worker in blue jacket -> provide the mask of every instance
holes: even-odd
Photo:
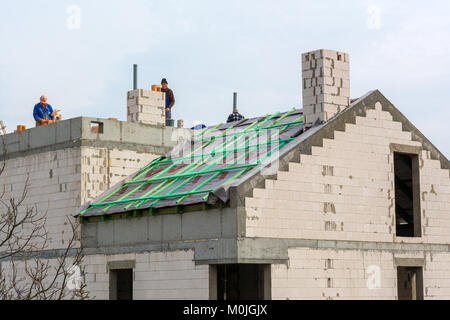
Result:
[[[34,107],[33,115],[35,120],[36,120],[36,126],[42,125],[43,120],[54,120],[54,118],[52,114],[53,113],[53,109],[51,105],[47,103],[47,97],[43,94],[40,98],[40,103],[37,103]]]

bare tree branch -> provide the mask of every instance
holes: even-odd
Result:
[[[72,236],[56,258],[51,260],[42,256],[42,252],[48,248],[49,236],[45,227],[48,208],[43,214],[39,214],[36,206],[29,206],[25,205],[30,183],[30,178],[28,174],[22,190],[17,199],[4,188],[0,195],[0,300],[25,299],[29,300],[90,299],[84,279],[84,270],[82,266],[84,255],[81,245],[78,220],[72,221],[71,216],[67,217],[72,232]],[[6,168],[6,146],[2,135],[2,141],[4,153],[3,159],[0,163],[0,179]],[[69,286],[74,281],[75,285]]]

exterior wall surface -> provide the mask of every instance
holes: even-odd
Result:
[[[135,266],[133,272],[133,299],[150,299],[154,300],[165,299],[209,299],[209,265],[195,265],[193,250],[180,250],[178,251],[172,251],[123,254],[113,255],[93,255],[87,256],[85,260],[88,288],[89,292],[97,299],[109,299],[109,276],[108,263],[118,261],[135,261]]]
[[[442,252],[443,253],[427,253],[426,256],[424,271],[424,292],[425,298],[430,299],[441,299],[450,300],[450,274],[449,270],[450,262],[450,254]]]
[[[326,250],[303,248],[291,248],[289,252],[289,265],[272,265],[272,299],[386,299],[396,299],[397,292],[396,285],[396,272],[394,268],[392,254],[383,252],[350,250]],[[381,281],[378,288],[370,289],[366,282],[370,281],[368,272],[370,265],[379,267]]]
[[[431,159],[430,152],[425,150],[420,142],[412,140],[411,132],[402,131],[402,123],[393,121],[390,113],[382,110],[381,104],[377,103],[374,109],[369,109],[365,117],[357,115],[355,124],[346,123],[344,131],[334,131],[334,139],[323,139],[323,147],[312,147],[311,154],[301,154],[299,163],[289,163],[288,171],[278,171],[277,180],[265,180],[265,188],[253,189],[253,197],[246,198],[246,236],[251,238],[331,240],[356,249],[289,248],[287,264],[272,264],[272,298],[277,299],[397,299],[397,259],[418,259],[423,270],[423,291],[425,299],[449,299],[450,255],[448,248],[450,241],[450,185],[449,170],[441,168],[440,161]],[[419,158],[421,225],[421,237],[397,237],[395,233],[395,195],[393,145],[417,151]],[[381,283],[379,288],[369,289],[368,284],[373,270],[370,266],[379,267]],[[373,243],[374,250],[361,250],[359,244]],[[383,249],[388,243],[392,247],[389,251]],[[439,248],[435,253],[430,247]]]
[[[14,198],[18,199],[24,190],[25,182],[28,176],[29,188],[21,209],[34,206],[39,213],[47,213],[46,227],[49,234],[49,245],[48,249],[63,248],[72,235],[72,231],[67,219],[85,202],[91,200],[114,185],[125,177],[135,172],[158,156],[154,154],[125,150],[90,147],[79,147],[39,153],[6,161],[6,167],[0,179],[0,190],[5,190],[4,199]]]
[[[381,110],[381,106],[378,102],[375,109],[369,109],[366,117],[356,117],[356,124],[346,124],[344,132],[338,131],[334,132],[334,139],[323,139],[323,147],[312,147],[312,155],[300,155],[300,163],[289,163],[289,171],[279,171],[277,180],[266,180],[265,189],[254,188],[253,197],[246,198],[245,204],[247,212],[246,227],[246,237],[255,237],[365,241],[384,242],[435,243],[450,244],[450,185],[449,170],[441,169],[439,160],[431,160],[429,151],[421,150],[419,155],[420,167],[420,180],[422,237],[416,238],[395,237],[395,194],[392,144],[397,144],[421,148],[421,143],[411,140],[411,133],[402,131],[402,123],[393,121],[390,113]]]
[[[2,199],[19,198],[22,193],[28,176],[29,185],[27,195],[22,205],[22,209],[34,206],[39,213],[47,213],[46,229],[48,230],[49,240],[45,255],[51,257],[59,255],[54,249],[65,248],[72,237],[72,231],[68,221],[82,204],[98,196],[125,178],[136,172],[157,157],[167,152],[177,143],[180,136],[184,137],[190,131],[185,129],[163,128],[141,124],[90,118],[78,118],[59,122],[53,125],[35,128],[5,136],[6,154],[0,146],[0,156],[6,157],[4,171],[0,178],[0,193],[6,191]],[[131,255],[136,260],[135,271],[135,298],[150,299],[161,297],[170,298],[208,298],[208,281],[202,284],[202,276],[208,279],[207,266],[195,267],[193,260],[193,252],[181,251],[176,252],[135,254]],[[100,289],[109,290],[109,283],[104,273],[98,271],[107,268],[108,262],[120,260],[130,255],[88,255],[85,257],[87,284],[97,298],[109,298],[109,292],[105,293]],[[0,261],[0,267],[7,271],[10,261]],[[18,272],[23,274],[23,261],[17,261]],[[99,126],[95,131],[91,130],[92,123]],[[55,259],[49,258],[50,263],[56,263]]]
[[[33,128],[17,133],[12,133],[0,138],[0,166],[5,156],[5,169],[0,177],[0,192],[6,191],[2,199],[14,198],[17,200],[23,193],[25,182],[28,176],[29,188],[21,209],[34,206],[39,213],[47,214],[46,226],[49,236],[48,250],[64,247],[73,235],[67,217],[75,213],[82,204],[96,197],[122,180],[140,169],[160,155],[168,151],[178,142],[177,138],[189,131],[184,129],[162,128],[148,125],[93,118],[80,117],[63,121],[50,125]],[[101,125],[101,132],[92,130],[92,124]]]
[[[139,170],[160,155],[149,153],[139,152],[128,150],[113,149],[94,147],[82,147],[81,151],[82,163],[82,170],[81,177],[82,181],[81,192],[81,204],[93,199],[109,189],[117,183]]]
[[[350,299],[398,299],[397,286],[402,285],[397,282],[397,270],[396,259],[423,259],[424,299],[450,299],[450,276],[449,269],[450,257],[448,253],[413,252],[409,253],[394,253],[386,251],[338,250],[302,248],[290,248],[289,253],[289,265],[283,264],[272,265],[272,299],[325,299],[329,300]]]
[[[25,183],[28,179],[27,193],[21,207],[22,211],[29,207],[34,207],[39,214],[47,214],[46,225],[49,238],[49,249],[62,248],[72,236],[72,231],[67,217],[72,215],[81,204],[81,170],[81,148],[71,148],[47,152],[44,152],[7,160],[5,164],[5,169],[0,178],[0,190],[5,190],[4,201],[14,197],[18,201],[24,190]]]

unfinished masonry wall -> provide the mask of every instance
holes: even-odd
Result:
[[[24,190],[25,183],[28,177],[28,186],[26,197],[21,207],[22,212],[28,207],[35,207],[39,214],[47,214],[46,227],[49,238],[49,249],[64,247],[72,236],[71,228],[67,219],[81,204],[80,190],[81,186],[81,148],[70,148],[60,150],[38,153],[31,155],[12,159],[5,162],[5,169],[0,178],[0,190],[5,192],[3,199],[7,201],[11,198],[19,200]]]
[[[272,299],[379,299],[395,299],[397,294],[396,283],[396,274],[393,267],[393,257],[390,253],[350,250],[326,250],[303,248],[293,248],[288,250],[289,258],[289,265],[272,265]],[[367,285],[370,275],[367,271],[370,265],[378,266],[381,274],[380,288],[370,290]]]
[[[312,147],[311,155],[300,155],[300,163],[289,163],[288,172],[278,171],[277,180],[266,180],[264,189],[253,189],[253,197],[246,198],[246,236],[252,238],[306,239],[352,241],[355,250],[289,247],[287,264],[272,264],[272,298],[277,299],[397,299],[397,287],[402,284],[397,283],[397,259],[415,259],[422,262],[424,299],[448,299],[450,292],[450,253],[446,250],[436,251],[423,249],[393,250],[358,250],[357,242],[418,244],[450,244],[450,185],[449,170],[442,169],[440,161],[431,159],[430,152],[423,149],[421,143],[412,140],[411,132],[402,131],[402,123],[393,121],[390,113],[382,110],[381,104],[377,103],[374,109],[368,109],[366,117],[356,117],[356,124],[346,124],[344,132],[334,131],[334,139],[323,139],[323,147]],[[419,152],[420,199],[422,236],[416,238],[395,236],[395,189],[392,144],[415,147]],[[368,285],[373,266],[380,269],[380,287],[370,289]]]
[[[96,197],[123,179],[143,167],[157,157],[169,151],[177,142],[177,137],[184,134],[189,134],[189,130],[169,128],[163,128],[141,124],[93,118],[79,117],[44,126],[33,128],[17,133],[12,133],[0,138],[0,166],[6,156],[4,173],[0,176],[0,192],[6,191],[2,199],[17,198],[22,194],[26,179],[29,177],[29,186],[27,195],[21,209],[33,206],[42,214],[48,213],[46,227],[50,238],[48,250],[64,247],[72,236],[71,227],[67,220],[82,204]],[[5,151],[3,147],[2,140],[5,142]]]
[[[159,156],[160,155],[149,153],[145,153],[128,150],[113,149],[93,147],[81,147],[82,164],[81,177],[81,204],[93,199],[109,189],[117,183],[134,173]]]
[[[54,300],[58,299],[67,300],[78,299],[68,285],[62,289],[61,284],[63,281],[64,273],[60,271],[57,275],[56,271],[61,265],[57,259],[48,259],[39,261],[42,263],[48,264],[48,268],[45,276],[40,276],[36,269],[37,266],[34,260],[26,260],[26,264],[24,260],[17,260],[12,263],[10,260],[1,262],[0,265],[2,273],[6,280],[6,286],[10,286],[13,282],[15,285],[10,291],[11,297],[17,297],[20,292],[21,298],[17,300],[27,300],[26,295],[29,293],[32,300]],[[24,279],[30,279],[27,272],[37,275],[38,279],[38,282],[34,284],[33,289],[30,293],[27,290],[32,285],[29,283],[25,283]],[[73,265],[74,260],[74,256],[69,256],[65,259],[68,275],[68,276],[76,274],[71,272],[69,268]],[[10,280],[15,278],[14,282]],[[39,281],[42,285],[42,288],[39,284]],[[42,268],[41,264],[38,269]],[[66,285],[68,282],[66,278]]]
[[[67,220],[81,205],[99,195],[124,178],[138,170],[158,156],[150,153],[140,153],[135,151],[90,147],[79,147],[40,153],[7,160],[4,172],[0,178],[0,190],[5,192],[3,199],[18,198],[22,195],[27,177],[29,184],[27,195],[22,205],[22,209],[34,206],[39,213],[47,213],[46,227],[49,235],[49,245],[48,249],[63,248],[72,235],[71,228]]]
[[[101,255],[91,255],[86,257],[85,261],[87,277],[88,289],[91,295],[98,299],[109,299],[110,282],[110,272],[109,268],[114,268],[114,262],[127,261],[130,265],[134,265],[133,272],[133,299],[137,300],[142,299],[162,300],[167,299],[182,299],[186,300],[209,299],[209,269],[208,265],[195,265],[194,260],[194,250],[179,250],[177,251],[151,252],[135,254]]]
[[[148,90],[138,89],[127,92],[127,121],[132,122],[136,122],[155,125],[165,126],[165,94],[166,93]]]
[[[356,117],[356,124],[346,124],[344,132],[336,131],[333,139],[323,139],[323,147],[312,147],[312,155],[301,155],[299,163],[290,163],[288,172],[278,171],[277,180],[266,180],[265,189],[254,189],[253,197],[246,198],[246,237],[343,240],[385,242],[433,243],[450,244],[450,185],[449,170],[441,169],[439,160],[431,160],[429,151],[422,150],[419,155],[420,167],[420,199],[422,230],[422,238],[397,238],[395,234],[395,194],[392,144],[421,147],[421,143],[412,140],[410,132],[402,131],[402,123],[393,121],[390,113],[381,110],[381,104],[377,103],[374,109],[368,109],[366,117]]]
[[[318,50],[302,54],[303,109],[306,126],[310,126],[317,122],[327,121],[346,108],[350,103],[350,83],[349,54],[330,50]]]
[[[398,283],[396,259],[424,259],[423,274],[424,299],[450,299],[450,275],[448,271],[450,257],[448,253],[395,253],[383,251],[337,250],[301,248],[290,248],[289,253],[289,264],[272,265],[272,299],[279,299],[378,299],[398,299],[397,287],[404,284]]]

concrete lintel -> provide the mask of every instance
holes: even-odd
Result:
[[[390,146],[390,150],[391,152],[395,152],[411,154],[415,154],[419,155],[421,153],[422,149],[421,147],[415,146],[406,145],[394,143],[392,143],[388,146]]]
[[[215,260],[196,260],[195,263],[197,265],[208,265],[229,264],[286,264],[288,261],[288,259],[217,259]]]
[[[423,258],[394,258],[394,263],[396,266],[407,267],[416,267],[425,266],[425,259]]]
[[[107,268],[108,272],[109,270],[128,269],[134,269],[136,264],[135,260],[124,260],[120,261],[111,261],[107,262]]]

